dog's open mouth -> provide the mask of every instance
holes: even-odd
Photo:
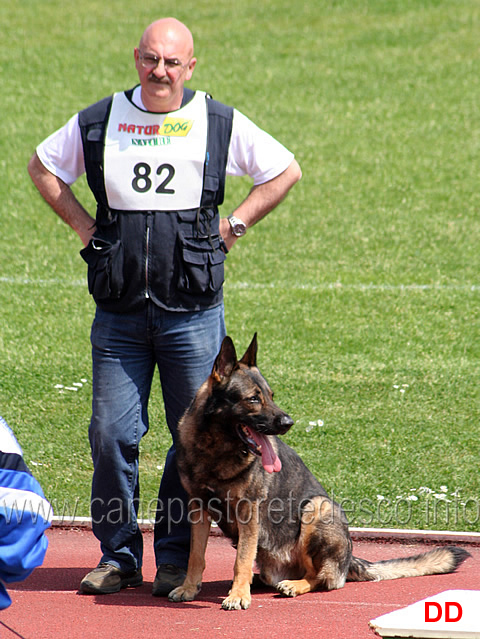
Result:
[[[269,473],[278,472],[281,470],[282,466],[280,459],[274,450],[268,436],[262,434],[244,425],[238,425],[237,430],[239,435],[252,453],[262,458],[262,464],[265,470]]]

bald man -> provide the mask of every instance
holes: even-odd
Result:
[[[204,92],[190,90],[183,85],[191,79],[196,65],[192,32],[175,18],[165,18],[148,25],[133,53],[140,83],[132,89],[114,94],[81,111],[38,146],[27,168],[44,201],[77,233],[84,246],[80,253],[88,265],[88,286],[97,306],[91,332],[93,371],[93,400],[89,436],[94,467],[91,504],[92,528],[100,543],[101,561],[81,582],[80,591],[87,594],[106,594],[142,584],[143,541],[137,521],[140,505],[138,461],[140,440],[148,429],[148,403],[155,367],[159,370],[167,424],[173,441],[167,454],[156,507],[154,545],[157,571],[152,594],[164,597],[184,580],[189,551],[188,499],[180,483],[174,458],[177,422],[210,372],[225,333],[222,285],[225,256],[247,230],[278,205],[302,175],[292,153],[237,110],[217,102]],[[223,202],[226,175],[249,175],[254,183],[248,195],[229,216],[220,219],[218,208]],[[71,186],[84,171],[98,205],[94,218],[74,196]]]

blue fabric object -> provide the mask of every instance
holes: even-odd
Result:
[[[48,544],[45,530],[51,525],[52,509],[36,479],[32,476],[23,458],[22,451],[13,433],[3,418],[0,416],[0,610],[9,606],[12,602],[3,584],[26,579],[36,567],[43,563]]]

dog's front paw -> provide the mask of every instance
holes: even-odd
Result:
[[[222,609],[227,610],[234,610],[249,609],[251,602],[251,597],[249,593],[242,596],[236,596],[231,594],[223,600],[222,605]]]
[[[285,596],[290,597],[294,597],[298,594],[295,585],[294,581],[284,580],[277,583],[276,588],[278,592]]]
[[[183,585],[176,588],[169,593],[168,597],[169,601],[174,602],[186,602],[193,601],[196,596],[201,588],[201,584],[194,586],[187,586]]]

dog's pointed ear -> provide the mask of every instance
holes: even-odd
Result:
[[[256,366],[257,350],[257,333],[255,333],[251,342],[247,350],[244,355],[240,361],[244,364],[250,367]]]
[[[223,340],[220,351],[217,356],[212,370],[211,377],[214,381],[220,383],[230,377],[237,362],[237,357],[235,348],[232,339],[227,335]]]

